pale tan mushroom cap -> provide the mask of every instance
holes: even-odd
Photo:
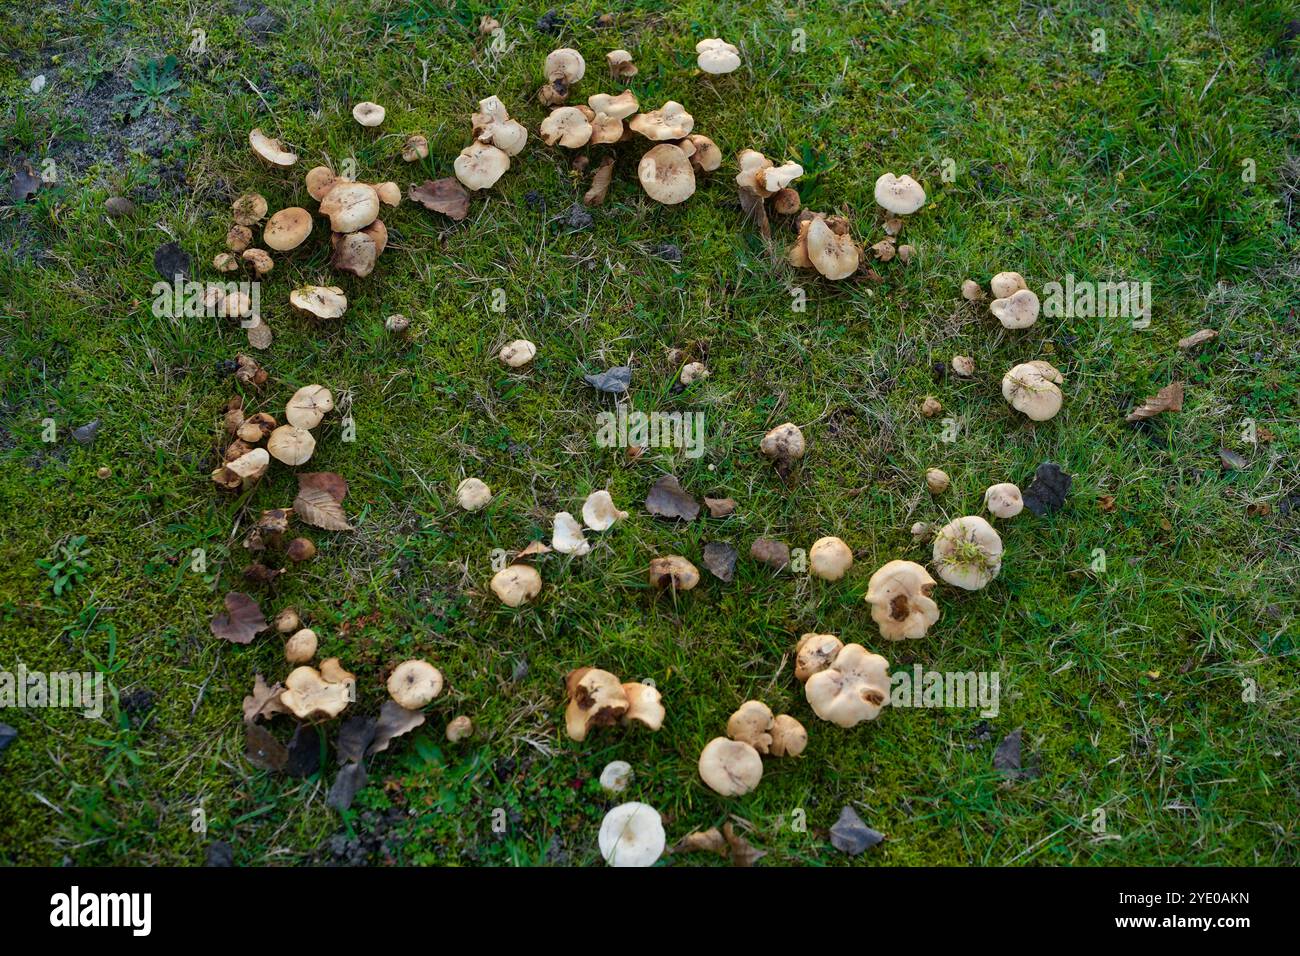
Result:
[[[456,491],[458,505],[467,512],[473,512],[483,509],[492,499],[492,493],[489,486],[477,477],[469,477],[462,480],[458,485]]]
[[[308,662],[315,656],[318,646],[318,638],[315,632],[308,628],[302,628],[293,633],[284,646],[284,655],[287,663],[296,664],[304,664]]]
[[[885,173],[875,182],[874,197],[879,206],[896,215],[907,215],[915,212],[923,206],[926,200],[924,189],[908,175],[897,177],[890,173]]]
[[[702,40],[696,44],[697,64],[702,71],[715,75],[728,74],[738,69],[741,64],[738,48],[719,38],[711,38]]]
[[[884,657],[869,652],[860,644],[846,644],[828,668],[812,675],[805,684],[805,696],[818,717],[846,728],[852,727],[865,720],[874,720],[889,702],[890,681],[888,671],[888,663]]]
[[[308,211],[299,207],[289,207],[274,214],[268,221],[265,227],[263,237],[264,244],[275,251],[286,251],[294,249],[302,243],[312,231],[312,217]]]
[[[943,527],[936,535],[932,552],[933,562],[939,577],[949,584],[968,590],[979,590],[995,579],[1000,571],[1003,545],[999,535],[984,518],[977,516],[965,516],[956,519]]]
[[[378,127],[386,117],[386,109],[378,104],[366,101],[357,104],[353,107],[352,114],[355,120],[361,125],[367,127]]]
[[[791,182],[802,176],[804,172],[803,167],[796,163],[790,162],[782,165],[763,169],[760,175],[766,192],[773,194],[789,186]]]
[[[660,109],[634,116],[628,124],[633,131],[649,139],[658,141],[679,140],[688,136],[693,129],[694,119],[681,104],[670,100],[665,103]]]
[[[734,740],[747,743],[761,754],[768,754],[772,741],[771,730],[774,718],[771,710],[766,704],[756,700],[747,700],[730,717],[727,724],[727,736]]]
[[[841,539],[832,535],[818,539],[808,553],[810,571],[815,576],[828,581],[839,581],[853,565],[852,549]]]
[[[699,583],[699,573],[697,568],[682,556],[670,555],[653,559],[650,563],[648,575],[651,585],[660,589],[672,588],[679,591],[687,591],[692,589]]]
[[[498,357],[503,363],[512,368],[520,368],[532,361],[537,352],[537,346],[532,342],[525,339],[517,339],[508,343],[501,348]]]
[[[332,319],[341,317],[347,309],[347,298],[340,287],[305,286],[291,291],[290,302],[294,307],[321,319]]]
[[[285,417],[289,424],[305,429],[315,428],[328,412],[335,408],[332,395],[329,389],[317,384],[309,384],[297,390],[286,405]]]
[[[628,802],[612,808],[603,819],[598,835],[598,843],[602,857],[610,867],[648,867],[653,865],[663,853],[666,846],[666,837],[660,814],[651,806],[638,802]]]
[[[585,74],[585,60],[579,52],[571,48],[560,48],[549,53],[545,60],[544,71],[547,79],[553,82],[561,80],[570,85],[579,82]]]
[[[763,771],[762,758],[756,749],[748,743],[718,737],[708,742],[701,752],[698,763],[698,771],[703,782],[720,795],[729,797],[740,796],[750,792],[756,788],[761,780]]]
[[[580,556],[588,554],[591,550],[591,544],[586,541],[582,525],[568,512],[557,512],[553,518],[553,530],[551,546],[555,552]]]
[[[590,141],[593,131],[591,123],[580,108],[573,106],[562,106],[555,109],[542,121],[539,132],[544,142],[552,147],[558,143],[562,147],[574,149],[582,147]]]
[[[265,161],[273,165],[285,167],[294,165],[298,159],[297,154],[286,149],[281,141],[267,136],[259,128],[255,128],[249,132],[249,143],[256,154]]]
[[[1015,516],[1023,510],[1024,506],[1022,495],[1018,486],[1012,483],[1000,483],[989,487],[985,494],[985,505],[990,513],[1001,518],[1010,518]]]
[[[711,172],[716,170],[720,167],[722,160],[722,153],[720,149],[712,139],[701,134],[693,133],[686,138],[695,150],[691,155],[691,163],[702,172]]]
[[[1026,281],[1020,273],[1012,271],[1006,271],[995,274],[990,282],[990,289],[995,299],[1009,298],[1017,292],[1028,288]]]
[[[343,181],[337,181],[321,201],[320,213],[329,217],[332,231],[342,233],[352,233],[369,225],[377,219],[380,208],[380,199],[374,187],[366,183]]]
[[[1020,329],[1030,327],[1037,321],[1040,311],[1040,302],[1037,294],[1028,289],[1022,289],[1015,292],[1008,297],[995,299],[990,305],[990,311],[1006,329]]]
[[[584,524],[593,531],[606,531],[617,521],[628,517],[628,512],[618,509],[610,494],[607,490],[598,490],[591,493],[584,502],[581,512]]]
[[[588,105],[597,114],[603,113],[614,119],[623,120],[635,114],[639,108],[639,102],[631,90],[626,89],[621,93],[616,95],[600,93],[589,96]]]
[[[774,164],[758,151],[750,149],[744,149],[738,156],[738,165],[739,171],[735,179],[738,186],[765,198],[773,192],[766,189],[764,173],[768,170],[774,168]]]
[[[273,431],[267,440],[267,449],[271,456],[289,466],[297,466],[303,464],[311,458],[317,443],[309,430],[292,425],[282,425]]]
[[[326,166],[317,166],[308,171],[305,178],[305,186],[310,196],[319,202],[323,200],[335,185],[352,181],[344,177],[339,176]]]
[[[772,741],[770,752],[774,757],[798,757],[806,748],[808,740],[807,731],[798,720],[787,714],[782,714],[775,717],[772,728]]]
[[[336,657],[322,663],[321,670],[308,666],[301,666],[292,671],[285,680],[285,688],[280,697],[281,703],[300,719],[335,718],[349,705],[356,680],[339,666]]]
[[[266,199],[258,193],[246,193],[237,198],[232,205],[232,212],[235,223],[246,227],[250,227],[261,221],[265,216],[269,208]]]
[[[446,739],[452,743],[457,743],[472,736],[474,729],[472,720],[468,716],[460,715],[453,718],[447,725],[445,732]]]
[[[263,475],[269,466],[270,456],[266,448],[255,448],[232,461],[226,464],[225,468],[245,481],[255,480]]]
[[[660,143],[645,153],[638,166],[638,178],[649,198],[666,205],[682,203],[694,193],[696,186],[693,168],[688,157],[680,147],[669,143]]]
[[[641,723],[652,731],[658,731],[662,726],[666,713],[661,694],[655,687],[639,682],[621,684],[622,689],[628,701],[629,707],[621,719],[624,724],[634,721]]]
[[[592,727],[612,726],[618,723],[629,710],[630,703],[621,683],[614,674],[595,668],[580,668],[568,673],[565,682],[569,701],[565,712],[566,732],[571,739],[582,742]]]
[[[1002,379],[1002,392],[1006,400],[1016,409],[1035,421],[1048,421],[1060,411],[1063,401],[1063,395],[1059,385],[1063,383],[1063,375],[1046,361],[1037,360],[1015,366]]]
[[[826,669],[844,646],[838,637],[832,634],[804,633],[796,647],[796,678],[801,682],[805,682],[814,674]]]
[[[510,157],[506,152],[495,146],[477,141],[463,149],[453,163],[454,172],[458,180],[468,189],[476,191],[489,188],[497,182],[510,167]]]
[[[412,134],[405,140],[402,150],[402,159],[407,162],[414,162],[425,159],[429,154],[428,138],[420,134]]]
[[[940,617],[938,606],[931,596],[935,582],[923,566],[912,561],[893,560],[878,569],[870,579],[865,599],[872,606],[871,615],[878,626],[882,637],[889,640],[920,639]]]
[[[800,429],[792,423],[787,422],[772,429],[765,435],[760,444],[760,450],[763,455],[771,459],[797,460],[803,457],[806,451],[806,441]]]
[[[529,564],[512,564],[495,574],[491,581],[491,589],[504,604],[510,607],[518,607],[537,596],[541,591],[542,581],[539,572]]]
[[[391,698],[402,707],[411,710],[419,710],[440,695],[444,685],[443,675],[436,667],[423,660],[413,659],[399,664],[390,675],[386,686]]]
[[[834,232],[824,218],[816,217],[809,223],[805,239],[807,258],[820,274],[833,281],[844,279],[856,272],[861,261],[858,246],[850,235],[840,235]]]

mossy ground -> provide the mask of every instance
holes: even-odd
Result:
[[[593,779],[608,759],[628,759],[638,773],[628,796],[660,808],[672,837],[737,815],[772,864],[837,864],[824,833],[847,802],[890,839],[866,864],[1295,864],[1298,858],[1297,567],[1297,99],[1300,57],[1288,4],[932,3],[640,2],[600,29],[601,3],[562,2],[558,34],[537,29],[547,5],[428,2],[103,3],[9,3],[1,27],[5,151],[58,165],[61,182],[0,215],[0,528],[0,668],[105,669],[117,701],[148,688],[155,700],[90,722],[68,711],[5,710],[20,736],[0,759],[0,862],[107,864],[201,863],[209,841],[228,840],[242,865],[357,859],[422,863],[591,863],[606,800]],[[222,403],[239,388],[216,368],[246,347],[241,330],[217,319],[170,320],[152,315],[153,249],[175,237],[207,276],[239,192],[314,208],[301,183],[308,166],[355,157],[360,177],[408,183],[449,174],[476,101],[494,93],[535,132],[542,57],[555,45],[577,46],[591,64],[578,98],[606,89],[604,52],[624,46],[641,68],[630,84],[645,105],[680,100],[728,160],[682,207],[653,205],[633,182],[637,148],[622,148],[610,200],[583,231],[560,221],[587,183],[538,138],[460,225],[409,204],[385,213],[391,246],[367,280],[331,277],[321,235],[278,263],[262,293],[276,342],[261,358],[273,381],[246,398],[278,415],[293,388],[318,381],[351,401],[356,443],[328,418],[312,466],[346,475],[355,534],[312,533],[321,554],[260,599],[267,610],[295,604],[360,681],[359,712],[377,711],[385,670],[407,655],[435,660],[450,682],[424,729],[372,761],[370,785],[342,818],[323,803],[332,772],[302,782],[254,770],[244,761],[239,706],[257,671],[276,679],[287,671],[273,634],[242,648],[213,640],[206,625],[248,561],[238,528],[258,509],[289,504],[295,482],[283,467],[246,498],[219,494],[210,481]],[[802,162],[805,205],[849,214],[862,238],[880,236],[871,184],[885,169],[924,180],[931,202],[906,228],[918,261],[877,266],[884,281],[829,284],[780,264],[741,218],[729,168],[742,147]],[[890,558],[927,559],[909,525],[978,512],[987,484],[1026,480],[1047,459],[1076,476],[1065,511],[999,523],[1008,552],[1001,576],[981,593],[938,592],[943,618],[924,641],[883,648],[861,600],[871,571]],[[808,629],[861,641],[899,665],[1001,673],[1001,713],[986,724],[974,710],[898,710],[848,732],[814,720],[792,675],[791,644]],[[958,282],[1009,268],[1030,279],[1150,279],[1155,312],[1145,331],[1117,318],[1054,318],[1012,333],[957,296]],[[835,533],[861,552],[850,577],[836,585],[742,565],[732,586],[710,580],[673,602],[645,588],[648,558],[728,539],[742,551],[761,533],[801,546]],[[581,560],[547,560],[542,600],[516,612],[488,593],[491,551],[549,535],[549,517],[605,485],[632,514]],[[771,761],[755,794],[723,801],[697,781],[695,756],[749,696],[800,717],[812,739],[802,760]],[[652,450],[634,464],[594,442],[600,399],[580,374],[632,359],[635,408],[706,412],[704,456]],[[658,735],[604,731],[577,746],[560,729],[562,674],[589,663],[662,688],[670,717]],[[1033,427],[1003,403],[997,381],[1010,365],[1041,356],[1067,375],[1064,412]],[[693,492],[735,496],[738,517],[674,527],[644,514],[645,490],[670,471]],[[287,290],[320,279],[344,285],[352,304],[341,323],[319,327],[289,314]],[[756,452],[763,431],[787,419],[803,425],[811,451],[787,488]],[[1124,412],[1174,378],[1187,383],[1186,409],[1139,428],[1123,424]],[[741,45],[746,65],[728,78],[696,75],[693,43],[717,34]],[[258,165],[245,142],[255,124],[293,143],[304,159],[285,174]],[[1019,726],[1038,775],[1008,783],[991,770],[997,740]],[[37,562],[84,535],[87,570],[59,597]],[[523,335],[542,349],[525,375],[507,374],[493,357],[501,342]],[[451,492],[472,473],[498,493],[486,513],[461,514]],[[713,377],[678,395],[668,348],[708,361]],[[153,95],[131,79],[171,54],[179,86]],[[480,732],[469,746],[447,746],[441,729],[454,713],[472,714]],[[952,444],[916,407],[930,393],[961,426]],[[389,109],[378,135],[354,124],[349,107],[367,98]],[[397,145],[411,131],[430,137],[428,162],[403,165]],[[503,23],[508,50],[493,54],[476,25],[489,12]],[[976,358],[973,381],[933,375],[955,353]],[[920,477],[929,465],[949,471],[953,488],[932,500]],[[1220,339],[1187,356],[1176,340],[1207,325]],[[413,318],[411,342],[393,340],[382,321],[396,311]],[[97,417],[104,425],[92,446],[73,443],[68,430]],[[127,194],[138,214],[109,221],[102,202]],[[1246,456],[1245,470],[1222,469],[1220,446]],[[207,54],[191,56],[192,29],[206,30]],[[1244,418],[1273,438],[1244,444]],[[194,548],[207,549],[206,573],[188,571]],[[807,311],[792,311],[791,285],[806,290]],[[209,832],[191,832],[201,805]]]

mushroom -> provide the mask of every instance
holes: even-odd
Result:
[[[810,574],[828,581],[839,581],[853,565],[852,551],[842,539],[834,536],[827,536],[819,539],[814,543],[808,554]]]
[[[249,132],[249,143],[255,153],[262,159],[272,165],[286,167],[294,165],[298,159],[298,155],[286,149],[282,141],[266,136],[259,128],[255,128]],[[248,226],[252,223],[242,223]]]
[[[271,456],[289,466],[298,466],[309,460],[313,454],[316,442],[310,431],[293,425],[284,425],[274,429],[267,442],[267,450]]]
[[[221,272],[232,272],[238,270],[239,266],[239,259],[233,254],[229,252],[220,252],[214,258],[212,264],[215,269]]]
[[[648,867],[653,865],[663,853],[666,845],[666,838],[660,815],[652,806],[638,802],[628,802],[612,808],[605,816],[599,829],[598,842],[602,857],[608,865],[619,867]]]
[[[348,178],[336,175],[332,170],[325,166],[317,166],[308,171],[305,178],[305,186],[310,196],[319,202],[325,198],[333,187],[341,183],[352,182]]]
[[[395,182],[389,181],[379,183],[371,184],[375,191],[381,203],[393,207],[400,205],[402,198],[402,193],[400,188]]]
[[[616,793],[623,792],[627,787],[633,775],[633,769],[628,762],[620,760],[610,761],[603,769],[599,778],[599,783],[602,789],[609,793]]]
[[[874,197],[878,205],[896,215],[907,215],[915,212],[923,206],[926,200],[926,195],[920,184],[907,175],[897,177],[891,173],[885,173],[877,179],[874,190]]]
[[[504,364],[512,368],[519,368],[530,363],[537,353],[537,346],[527,339],[516,339],[503,346],[497,355]]]
[[[378,248],[372,236],[360,230],[355,232],[332,235],[333,251],[330,262],[333,268],[363,278],[372,273],[378,256]]]
[[[757,700],[747,700],[729,717],[727,725],[727,736],[734,740],[748,744],[761,754],[768,754],[772,741],[771,729],[773,722],[773,713],[767,705]]]
[[[250,444],[256,444],[266,439],[277,426],[275,418],[267,413],[259,412],[246,418],[240,425],[236,432],[238,438]]]
[[[1011,297],[1017,292],[1028,288],[1026,281],[1019,272],[1008,271],[995,274],[990,282],[990,289],[995,299],[1002,299]]]
[[[475,191],[488,188],[495,184],[510,167],[510,156],[496,146],[476,141],[462,151],[452,163],[456,177],[466,188]]]
[[[688,136],[692,131],[694,120],[681,104],[670,100],[659,109],[648,113],[642,113],[633,117],[628,124],[633,131],[649,139],[658,141],[679,140]]]
[[[812,675],[805,684],[805,696],[818,717],[849,729],[864,720],[874,720],[889,702],[890,681],[887,660],[882,656],[870,653],[860,644],[852,643],[844,646],[826,669]]]
[[[494,145],[510,156],[518,155],[525,146],[528,134],[526,127],[514,120],[510,119],[506,108],[500,99],[494,95],[479,101],[479,111],[471,115],[473,134],[476,140]]]
[[[697,64],[702,71],[714,75],[728,74],[738,69],[741,63],[737,47],[719,38],[707,38],[696,43]]]
[[[871,616],[878,626],[882,637],[888,640],[920,639],[940,617],[938,606],[931,596],[935,581],[921,565],[908,560],[893,560],[878,569],[871,577],[865,599],[872,607]]]
[[[741,796],[754,790],[761,780],[763,768],[761,757],[756,749],[747,743],[718,736],[707,743],[700,754],[698,768],[701,779],[713,790],[723,796]]]
[[[709,377],[711,373],[705,365],[701,362],[691,362],[683,366],[679,374],[679,380],[682,385],[690,385],[697,381],[701,381]]]
[[[544,142],[551,147],[557,144],[566,148],[576,149],[586,145],[592,136],[592,125],[582,111],[576,107],[564,106],[555,109],[542,121],[539,131]]]
[[[473,512],[483,509],[492,499],[492,493],[489,486],[477,477],[469,477],[462,480],[458,485],[456,491],[457,502],[462,509],[468,512]]]
[[[797,757],[806,749],[808,737],[806,730],[798,720],[787,714],[782,714],[775,717],[771,729],[772,740],[769,753],[777,757]]]
[[[796,663],[795,676],[801,683],[806,681],[814,674],[826,669],[844,646],[837,636],[832,634],[804,633],[796,647]]]
[[[968,590],[979,590],[996,578],[1000,570],[1003,545],[999,535],[984,518],[976,516],[965,516],[953,520],[937,532],[933,545],[933,562],[939,577],[949,584]]]
[[[584,524],[593,531],[606,531],[617,521],[628,517],[628,512],[619,510],[614,503],[610,494],[607,490],[599,490],[591,493],[584,502],[581,512]]]
[[[286,642],[284,646],[284,656],[287,663],[294,664],[304,664],[308,662],[315,656],[318,646],[318,639],[316,633],[312,630],[305,627],[296,631]]]
[[[374,187],[365,183],[341,181],[334,185],[321,201],[320,213],[329,217],[332,231],[342,233],[351,233],[370,225],[378,217],[380,200]]]
[[[616,49],[607,53],[606,58],[611,74],[615,79],[626,78],[636,75],[638,70],[629,51],[622,49]]]
[[[241,258],[251,266],[257,276],[261,277],[272,271],[274,264],[272,257],[264,250],[257,248],[248,248],[243,251]]]
[[[949,488],[950,484],[950,479],[946,472],[937,468],[929,468],[925,474],[925,479],[927,487],[931,494],[937,495],[941,494]]]
[[[969,302],[978,302],[983,300],[985,296],[979,284],[970,278],[963,280],[961,287],[961,294],[964,299]]]
[[[227,248],[231,251],[237,253],[242,253],[252,243],[252,233],[249,227],[234,222],[229,228],[226,239]]]
[[[312,429],[318,425],[326,413],[335,409],[332,394],[329,389],[317,384],[310,384],[297,389],[285,407],[285,417],[289,424],[305,429]]]
[[[590,121],[592,132],[589,142],[593,145],[616,143],[621,141],[624,131],[624,125],[622,120],[609,116],[604,113],[597,112]]]
[[[472,736],[474,729],[472,721],[468,716],[460,715],[453,718],[448,724],[445,731],[446,739],[451,743],[458,743]]]
[[[402,707],[408,710],[419,710],[439,696],[442,691],[444,683],[443,676],[436,667],[423,660],[413,659],[402,662],[396,667],[388,678],[386,686],[390,697]]]
[[[264,197],[257,193],[246,193],[237,198],[232,205],[232,213],[236,224],[248,227],[255,225],[264,218],[268,210],[268,204]]]
[[[784,215],[793,215],[799,213],[802,207],[801,197],[795,189],[788,187],[779,190],[772,198],[773,208],[776,213]]]
[[[787,422],[768,431],[760,443],[760,452],[768,459],[790,461],[800,459],[804,456],[806,449],[806,442],[800,429],[792,423]]]
[[[998,319],[1005,329],[1018,329],[1030,327],[1037,321],[1040,310],[1040,302],[1038,296],[1030,289],[1020,289],[1008,297],[995,299],[990,305],[990,310]]]
[[[942,404],[932,396],[926,396],[922,401],[920,405],[920,412],[923,417],[930,418],[935,417],[941,413],[943,409]]]
[[[809,223],[805,238],[807,258],[820,274],[833,281],[845,278],[853,274],[858,268],[860,257],[857,245],[849,234],[837,234],[822,217],[816,217]]]
[[[361,125],[367,127],[378,127],[386,117],[386,109],[378,104],[366,101],[356,104],[352,110],[353,118]]]
[[[1022,495],[1018,486],[1012,483],[1000,483],[990,486],[985,493],[985,505],[990,513],[1000,518],[1010,518],[1020,513],[1024,507]]]
[[[720,149],[712,139],[701,134],[692,133],[686,139],[694,148],[694,152],[690,156],[692,164],[696,169],[702,172],[711,172],[716,170],[720,167],[722,160],[722,153]]]
[[[652,685],[639,682],[621,684],[622,689],[628,701],[628,708],[621,721],[625,725],[632,721],[639,722],[652,731],[658,731],[662,726],[666,713],[660,692]]]
[[[319,319],[337,319],[343,315],[347,307],[347,298],[340,287],[305,286],[290,292],[290,304],[297,309]]]
[[[554,551],[561,553],[582,556],[588,554],[591,549],[590,543],[586,541],[581,524],[568,512],[557,512],[553,519],[553,533],[551,545]]]
[[[660,143],[645,153],[638,166],[638,178],[649,198],[666,205],[678,204],[689,198],[695,191],[695,180],[693,168],[685,152],[678,146],[668,143]]]
[[[635,114],[639,108],[639,102],[631,90],[625,89],[622,93],[615,95],[601,93],[592,95],[588,100],[588,106],[597,114],[604,114],[612,119],[623,120]]]
[[[373,242],[376,256],[380,255],[386,247],[388,239],[388,230],[382,221],[376,220],[353,235],[365,235]]]
[[[385,322],[385,327],[388,332],[396,336],[403,337],[408,333],[411,325],[411,321],[407,316],[400,314],[393,314],[386,317]]]
[[[255,448],[233,461],[229,462],[221,469],[237,477],[239,486],[243,488],[248,488],[264,475],[269,465],[269,453],[267,449],[261,448]]]
[[[770,196],[774,191],[766,189],[765,171],[774,168],[774,164],[758,151],[750,149],[744,149],[738,156],[738,163],[739,171],[735,179],[739,187],[764,198]]]
[[[278,632],[282,634],[292,634],[301,629],[301,618],[293,607],[283,609],[276,614],[273,622]]]
[[[968,356],[956,355],[951,359],[951,366],[955,374],[961,378],[970,378],[974,375],[975,369],[975,363],[974,359]]]
[[[1047,361],[1036,360],[1018,365],[1007,372],[1002,381],[1002,392],[1005,399],[1018,411],[1035,421],[1048,421],[1060,411],[1063,401],[1063,396],[1059,385],[1063,383],[1063,375]]]
[[[280,702],[301,720],[337,717],[355,696],[355,677],[342,668],[337,658],[330,658],[322,663],[320,670],[309,666],[301,666],[292,671],[285,680],[285,687],[280,696]]]
[[[427,158],[429,151],[428,141],[426,137],[420,134],[412,134],[405,139],[401,154],[404,161],[413,162]]]
[[[569,699],[565,714],[566,732],[571,739],[580,742],[584,740],[588,732],[594,727],[616,725],[629,708],[630,703],[617,677],[606,671],[594,668],[585,667],[571,671],[565,678],[566,691]]]
[[[536,597],[540,592],[542,583],[540,573],[530,565],[516,563],[508,566],[494,575],[490,584],[491,589],[504,604],[510,607],[518,607]]]
[[[296,563],[300,563],[313,559],[317,552],[315,545],[310,539],[303,537],[296,537],[289,542],[286,548],[286,553],[290,560]]]
[[[803,167],[796,163],[789,162],[782,165],[763,169],[759,176],[763,184],[765,192],[775,194],[787,188],[791,182],[803,175]]]
[[[568,88],[581,80],[585,73],[585,60],[579,52],[570,48],[561,48],[553,51],[547,55],[544,66],[544,74],[559,96],[567,95]]]
[[[661,590],[671,588],[676,591],[689,591],[699,583],[699,573],[697,568],[685,558],[673,555],[652,559],[649,566],[648,578],[651,585]]]

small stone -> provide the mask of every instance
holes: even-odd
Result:
[[[95,419],[86,424],[73,429],[72,436],[76,442],[83,445],[87,445],[93,442],[101,427],[101,423],[99,419]]]

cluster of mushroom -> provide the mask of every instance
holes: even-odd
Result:
[[[226,235],[227,251],[216,254],[212,263],[217,272],[228,273],[238,271],[241,267],[249,269],[259,280],[274,268],[273,258],[265,249],[253,246],[253,229],[267,216],[268,204],[264,197],[257,193],[246,193],[232,203],[232,223]],[[269,348],[272,340],[271,330],[260,314],[253,314],[252,298],[246,293],[238,290],[228,293],[218,284],[209,284],[205,291],[205,305],[214,309],[223,316],[240,319],[246,331],[250,346],[260,349]],[[269,243],[275,234],[268,224],[263,243]]]
[[[761,701],[747,700],[733,713],[727,722],[727,736],[714,738],[705,745],[698,760],[698,771],[705,784],[722,796],[741,796],[754,790],[761,780],[763,772],[762,755],[797,757],[806,749],[808,739],[806,730],[799,721],[787,714],[774,715],[769,707]]]
[[[909,264],[915,253],[914,247],[909,244],[899,244],[898,239],[904,227],[906,217],[919,210],[927,200],[922,186],[908,175],[896,176],[891,173],[884,173],[875,183],[874,196],[878,205],[891,215],[884,223],[884,237],[870,247],[872,253],[880,262],[888,262],[896,257],[904,265]]]
[[[608,671],[587,667],[572,670],[565,678],[565,688],[568,701],[565,713],[566,733],[572,740],[582,742],[593,728],[639,723],[653,731],[661,729],[666,713],[660,693],[652,684],[638,682],[624,683]]]
[[[479,101],[479,110],[471,115],[473,142],[460,153],[453,162],[454,175],[468,190],[476,191],[490,188],[510,169],[512,157],[518,155],[526,145],[528,133],[524,126],[511,118],[504,103],[494,95]]]
[[[357,181],[335,174],[329,167],[317,166],[306,174],[306,187],[309,194],[320,203],[320,213],[330,219],[332,253],[331,264],[333,268],[363,278],[373,271],[377,259],[387,246],[388,234],[384,223],[378,218],[382,205],[397,207],[402,199],[401,189],[394,181],[372,184]],[[307,303],[307,311],[319,318],[332,318],[337,316],[319,314],[310,307],[314,303]],[[295,301],[295,307],[304,308]]]
[[[887,660],[882,656],[870,653],[860,643],[843,644],[836,635],[808,633],[803,635],[796,648],[796,678],[804,683],[805,696],[817,717],[848,729],[863,721],[874,720],[889,702],[890,682]]]
[[[989,310],[1006,329],[1023,329],[1034,325],[1040,315],[1040,301],[1036,293],[1029,289],[1025,280],[1019,272],[1007,271],[995,274],[989,283],[993,298]],[[971,302],[981,302],[985,297],[985,293],[978,283],[971,279],[965,279],[962,284],[961,291],[964,298]]]
[[[294,468],[312,457],[317,442],[311,432],[334,406],[331,390],[312,383],[297,390],[285,407],[286,424],[280,425],[273,416],[263,411],[245,416],[242,398],[232,398],[227,404],[224,416],[225,431],[232,439],[223,452],[223,463],[212,474],[212,480],[219,486],[230,490],[247,489],[265,474],[272,457]]]

